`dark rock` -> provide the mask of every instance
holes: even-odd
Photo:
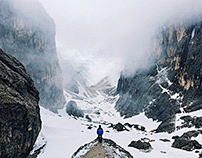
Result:
[[[193,131],[189,131],[183,134],[182,137],[184,137],[190,139],[193,137],[197,137],[199,134],[199,132],[195,130],[191,130]]]
[[[132,126],[134,127],[134,128],[138,130],[143,131],[145,132],[146,130],[146,128],[142,126],[136,124]]]
[[[149,142],[143,142],[139,140],[137,141],[133,141],[127,146],[132,147],[142,150],[151,150],[152,148],[152,147]]]
[[[134,126],[128,123],[125,123],[124,126],[129,126],[127,127],[132,128]]]
[[[202,117],[196,117],[193,122],[193,124],[194,124],[196,128],[201,128],[202,126]]]
[[[95,113],[98,115],[100,115],[100,112],[98,111]]]
[[[88,128],[90,131],[93,127],[92,126],[88,126],[87,130]]]
[[[179,107],[183,107],[185,112],[190,112],[202,109],[202,71],[201,67],[202,61],[202,52],[201,54],[202,46],[201,38],[202,30],[202,17],[199,15],[197,22],[183,21],[179,24],[171,25],[167,27],[164,26],[156,38],[154,50],[158,57],[154,66],[146,70],[145,69],[137,70],[133,76],[128,77],[121,75],[118,82],[117,92],[120,96],[116,104],[115,108],[120,112],[121,116],[131,117],[144,111],[147,117],[160,121],[165,121],[176,114],[181,112]],[[178,93],[179,97],[173,99],[171,96]],[[169,91],[162,93],[162,87]],[[191,127],[191,124],[186,123],[184,126]],[[170,132],[174,131],[173,127],[168,131]],[[172,84],[168,84],[168,78]],[[193,33],[194,33],[194,37],[192,38]]]
[[[10,54],[17,58],[25,66],[27,71],[31,77],[34,81],[36,87],[39,92],[40,98],[40,105],[56,113],[58,108],[64,108],[65,100],[63,94],[62,80],[62,76],[57,57],[55,39],[55,25],[53,21],[46,12],[43,7],[42,4],[37,1],[33,0],[25,1],[21,2],[20,0],[1,0],[0,11],[0,46],[5,52]]]
[[[180,109],[179,111],[180,106],[179,103],[175,100],[170,98],[170,95],[167,93],[165,92],[160,95],[159,96],[151,105],[151,107],[149,107],[145,114],[150,118],[154,118],[152,119],[165,122],[168,122],[165,120],[168,120],[172,117],[177,113],[180,113]]]
[[[192,122],[193,120],[193,118],[191,116],[187,115],[188,116],[184,116],[179,119],[185,120],[183,121],[185,122]]]
[[[156,130],[157,133],[164,132],[166,132],[171,133],[175,131],[175,118],[173,117],[174,118],[170,118],[165,121],[164,121],[160,124]]]
[[[190,105],[185,108],[184,107],[185,112],[191,112],[196,111],[202,109],[202,103],[201,102],[202,100],[198,100],[200,101],[197,101],[194,103]]]
[[[173,137],[175,140],[172,145],[172,147],[177,148],[188,151],[192,151],[196,149],[202,149],[202,145],[197,142],[196,140],[192,140],[191,138],[193,137],[197,137],[199,133],[198,131],[191,131],[184,133],[181,137],[177,136],[179,137]]]
[[[37,158],[44,148],[45,148],[46,144],[45,144],[43,145],[39,148],[40,149],[35,150],[33,154],[31,154],[26,158]]]
[[[24,66],[20,63],[13,57],[4,53],[0,48],[0,157],[5,158],[23,157],[27,157],[32,149],[35,142],[37,138],[41,128],[41,124],[39,108],[38,102],[39,100],[39,94],[35,87],[34,88],[34,83],[30,77],[26,72]]]
[[[166,139],[159,139],[160,141],[167,142],[172,142],[170,140]]]
[[[180,137],[178,136],[173,136],[172,139],[178,139]]]
[[[84,117],[84,115],[83,111],[77,108],[77,105],[75,101],[69,101],[66,107],[66,112],[70,115],[77,117]]]
[[[121,131],[125,131],[123,130],[129,131],[123,124],[119,123],[118,123],[112,127],[114,128],[114,129],[120,132]]]
[[[166,154],[166,152],[164,151],[160,151],[161,153]]]
[[[202,151],[199,155],[199,158],[202,158]]]
[[[115,126],[111,123],[110,122],[108,128],[113,128]]]
[[[191,116],[182,116],[184,117],[179,118],[185,121],[182,123],[183,125],[177,128],[181,128],[179,129],[187,127],[189,128],[195,126],[197,128],[201,128],[202,126],[202,117],[196,117],[192,118]]]
[[[86,118],[89,122],[92,122],[92,119],[88,116],[90,115],[86,115],[85,119]]]
[[[161,86],[165,88],[168,88],[168,82],[165,82],[161,83]]]

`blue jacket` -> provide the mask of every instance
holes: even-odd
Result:
[[[103,134],[103,129],[102,128],[98,128],[97,132],[98,136],[102,136]]]

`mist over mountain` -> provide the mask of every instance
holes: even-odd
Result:
[[[64,99],[62,85],[62,81],[61,72],[58,61],[57,57],[55,39],[55,24],[43,8],[43,7],[38,1],[32,0],[27,1],[19,0],[1,0],[0,13],[0,47],[5,51],[10,54],[14,56],[20,61],[24,64],[28,72],[33,79],[40,94],[40,105],[44,107],[52,110],[56,112],[58,108],[62,108],[64,104]]]
[[[158,157],[175,158],[202,157],[202,119],[201,115],[202,109],[202,58],[201,54],[202,46],[202,0],[153,0],[149,1],[129,0],[73,0],[0,0],[0,102],[0,157],[54,158],[59,157],[87,157],[94,155],[106,157],[137,157],[154,158]],[[102,144],[97,139],[97,128],[101,125],[104,131]]]
[[[150,67],[154,62],[155,57],[153,52],[151,51],[152,47],[152,41],[156,32],[160,26],[167,25],[184,19],[185,21],[190,18],[194,21],[195,16],[201,13],[201,1],[197,0],[194,2],[190,0],[181,0],[177,1],[171,0],[154,0],[148,1],[128,0],[124,1],[118,0],[110,0],[96,1],[90,0],[84,1],[80,0],[76,1],[66,0],[68,1],[61,0],[57,1],[51,0],[40,0],[49,14],[54,20],[57,25],[56,29],[57,31],[56,37],[59,53],[65,58],[70,59],[74,66],[78,63],[85,61],[93,63],[93,64],[89,66],[89,75],[85,77],[94,84],[95,84],[105,77],[111,75],[116,81],[121,71],[125,70],[125,75],[132,75],[137,69]]]

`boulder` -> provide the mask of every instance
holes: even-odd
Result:
[[[187,115],[188,116],[183,116],[179,118],[181,119],[185,122],[192,122],[194,120],[191,116]]]
[[[148,142],[143,142],[140,140],[136,141],[133,141],[127,146],[132,147],[142,150],[146,150],[144,151],[148,150],[151,150],[152,148],[151,144]]]
[[[85,118],[89,121],[87,122],[92,122],[92,119],[88,116],[90,115],[86,115],[86,117]]]
[[[26,72],[24,66],[20,63],[13,57],[4,53],[0,48],[0,157],[5,158],[23,157],[27,157],[32,149],[35,142],[37,138],[41,128],[41,124],[39,106],[38,104],[39,100],[39,94],[34,86],[34,82]]]
[[[197,142],[196,140],[192,140],[191,138],[193,137],[197,137],[199,133],[198,131],[191,131],[184,133],[180,138],[179,136],[173,137],[174,140],[175,138],[175,140],[172,145],[172,147],[177,148],[188,151],[192,151],[196,149],[202,149],[202,145]]]
[[[117,124],[113,126],[113,130],[114,129],[120,132],[125,130],[128,131],[129,131],[124,125],[119,122],[118,124],[117,122]]]
[[[84,117],[84,114],[82,110],[78,109],[77,105],[75,101],[69,101],[66,107],[66,112],[70,115],[77,117]]]

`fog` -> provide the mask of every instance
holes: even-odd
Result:
[[[154,58],[151,49],[151,41],[154,34],[159,27],[165,25],[178,21],[192,19],[198,15],[202,14],[202,0],[120,0],[40,0],[45,9],[54,20],[56,24],[56,38],[58,53],[60,59],[67,60],[71,63],[76,71],[82,72],[89,84],[94,84],[106,76],[109,76],[116,81],[121,71],[126,70],[128,75],[133,74],[137,69],[149,67],[153,62]]]

